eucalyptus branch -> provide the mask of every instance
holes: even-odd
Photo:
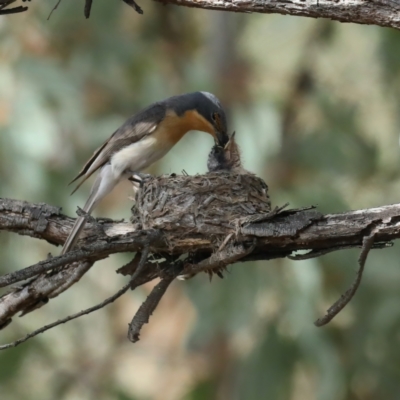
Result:
[[[308,17],[315,18],[325,18],[342,22],[375,25],[400,29],[400,21],[397,14],[400,10],[400,3],[395,0],[341,0],[337,1],[327,0],[273,0],[269,1],[257,0],[154,0],[166,5],[170,4],[195,8],[246,13],[256,13],[277,14]]]
[[[135,257],[132,262],[117,271],[125,275],[136,274],[135,286],[159,277],[162,281],[132,323],[130,338],[136,340],[141,327],[153,310],[174,277],[165,274],[181,257],[181,274],[191,277],[202,271],[219,274],[231,263],[288,257],[295,259],[317,257],[326,253],[354,247],[362,248],[360,259],[360,268],[355,282],[349,290],[328,312],[317,324],[321,325],[335,316],[353,297],[359,285],[367,254],[371,248],[381,248],[391,245],[392,241],[400,237],[400,203],[376,208],[323,215],[311,207],[297,210],[286,210],[281,207],[267,213],[250,215],[245,211],[235,224],[228,224],[223,216],[220,222],[217,217],[209,220],[209,229],[218,228],[219,235],[215,236],[206,231],[200,232],[180,224],[162,230],[144,229],[136,222],[117,222],[101,219],[88,222],[75,250],[62,256],[54,256],[24,269],[0,276],[0,286],[19,284],[0,298],[0,328],[7,326],[17,312],[26,314],[42,306],[77,282],[97,261],[119,252],[138,252],[147,246],[155,262],[148,257],[143,272],[138,272],[139,258]],[[45,240],[54,244],[63,244],[74,220],[62,215],[59,208],[44,204],[36,204],[8,199],[0,199],[0,229]],[[163,212],[159,209],[155,214],[162,218]],[[300,250],[307,250],[306,254],[295,254]]]
[[[400,29],[400,19],[397,17],[400,10],[400,3],[395,0],[341,0],[337,1],[327,0],[274,0],[268,1],[256,0],[153,0],[164,5],[173,5],[212,10],[246,13],[253,13],[276,14],[298,16],[314,18],[325,18],[341,22],[374,25],[385,27],[390,27],[396,29]],[[18,0],[0,0],[0,14],[10,14],[19,13],[27,10],[27,7],[21,6],[10,8],[5,8]],[[84,7],[84,14],[86,18],[90,17],[92,6],[97,2],[92,0],[85,0]],[[142,8],[133,0],[123,0],[123,2],[132,8],[139,14],[143,14]],[[57,8],[62,0],[57,1],[50,14]],[[118,0],[114,0],[117,5]]]

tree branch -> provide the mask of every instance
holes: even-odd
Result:
[[[400,237],[400,203],[380,207],[334,214],[323,215],[315,210],[291,211],[284,211],[279,214],[279,218],[269,221],[253,223],[241,227],[240,233],[246,237],[257,237],[256,253],[272,253],[282,251],[289,253],[299,250],[329,249],[343,246],[350,247],[361,247],[365,229],[377,222],[379,226],[375,242],[388,242]],[[0,230],[8,231],[45,240],[52,244],[59,245],[63,244],[73,224],[74,219],[63,215],[60,208],[41,203],[37,204],[18,200],[0,198]],[[114,222],[109,219],[98,219],[94,222],[87,223],[77,246],[83,250],[78,257],[76,251],[69,254],[66,262],[92,257],[96,259],[106,258],[110,254],[126,251],[137,251],[142,244],[141,237],[144,233],[136,223],[124,222]],[[180,254],[190,251],[213,251],[212,239],[206,235],[202,236],[195,235],[191,236],[188,229],[188,235],[182,238],[182,233],[168,232],[168,237],[173,239],[175,244],[174,251]],[[154,248],[155,253],[168,251],[168,244],[163,241]],[[302,231],[298,231],[303,226]]]
[[[128,284],[124,285],[119,291],[102,302],[94,306],[62,319],[55,322],[42,327],[34,331],[22,338],[15,341],[11,343],[0,346],[0,351],[8,348],[15,347],[22,343],[39,334],[44,332],[57,326],[68,322],[72,320],[91,313],[98,310],[115,301],[125,293],[132,287],[135,285],[135,281],[143,270],[148,254],[148,247],[146,247],[142,254],[138,267],[134,274],[132,275],[130,280]]]
[[[75,251],[59,256],[52,257],[24,269],[0,276],[0,286],[6,286],[22,282],[0,298],[0,329],[8,325],[12,317],[20,311],[23,315],[40,307],[78,281],[92,266],[96,261],[118,252],[137,252],[148,246],[156,262],[147,262],[144,271],[140,273],[135,284],[142,284],[158,277],[165,279],[153,296],[144,307],[145,312],[151,313],[175,275],[166,278],[164,271],[170,269],[181,256],[188,254],[181,262],[181,274],[192,276],[202,271],[219,274],[230,263],[286,257],[304,259],[346,248],[370,245],[374,248],[389,246],[391,241],[400,237],[400,203],[376,208],[324,215],[311,208],[284,211],[282,207],[266,213],[247,216],[247,212],[243,211],[243,217],[219,225],[216,219],[209,219],[208,223],[218,225],[218,236],[188,228],[181,223],[163,230],[142,229],[138,223],[124,222],[114,222],[108,219],[93,220],[87,224]],[[60,209],[46,204],[36,204],[15,200],[0,198],[0,229],[45,240],[56,245],[64,243],[74,219],[62,215]],[[135,321],[135,327],[129,335],[136,338],[142,324],[147,321],[143,309]],[[139,265],[136,257],[132,262],[117,271],[125,275],[133,275]],[[360,263],[363,268],[369,248],[364,248]],[[361,278],[360,271],[357,284],[351,288],[352,294],[343,305],[353,296]],[[158,207],[155,213],[165,219],[165,213]],[[309,250],[305,255],[293,255],[297,250]],[[202,193],[209,196],[205,188],[201,187]],[[367,239],[373,232],[373,240]]]
[[[278,14],[309,17],[316,18],[326,18],[342,22],[349,22],[361,24],[375,25],[400,29],[400,18],[398,17],[400,9],[400,1],[392,0],[340,0],[336,1],[332,0],[274,0],[270,1],[256,0],[154,0],[166,5],[171,4],[190,7],[214,10],[248,13],[259,13]]]
[[[213,10],[247,13],[254,13],[277,14],[308,17],[315,18],[325,18],[341,22],[364,24],[400,29],[400,19],[398,16],[400,9],[400,0],[281,0],[274,0],[270,1],[256,0],[153,0],[166,5],[174,5]],[[12,8],[4,8],[17,0],[0,0],[0,14],[11,14],[25,11],[29,8],[21,6]],[[133,0],[122,0],[127,4],[133,8],[138,14],[144,14],[139,5]],[[92,5],[92,0],[85,0],[84,14],[86,18],[89,18]],[[52,11],[57,8],[58,2]]]
[[[364,237],[362,248],[358,261],[359,265],[355,280],[349,289],[330,307],[325,315],[313,323],[317,326],[320,327],[325,325],[331,321],[350,301],[354,296],[361,282],[362,277],[365,265],[369,252],[373,247],[375,236],[375,229],[372,229],[372,231],[369,235]]]

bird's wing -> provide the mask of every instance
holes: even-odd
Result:
[[[140,140],[144,137],[154,132],[165,116],[165,106],[161,103],[156,103],[127,120],[121,127],[117,129],[109,139],[99,148],[95,151],[90,159],[86,163],[79,173],[70,183],[71,184],[83,176],[84,178],[74,190],[72,194],[96,171],[110,160],[111,156],[121,149]]]

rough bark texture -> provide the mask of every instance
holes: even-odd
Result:
[[[266,13],[271,14],[276,13],[286,15],[300,16],[316,18],[326,18],[342,22],[350,22],[354,23],[375,25],[400,29],[400,1],[390,0],[279,0],[266,1],[262,0],[154,0],[166,4],[171,4],[199,8],[216,10],[249,13]]]
[[[375,25],[400,29],[400,1],[394,0],[274,0],[270,1],[258,0],[153,0],[166,5],[170,4],[196,8],[247,13],[257,13],[278,14],[309,17],[316,18],[326,18],[342,22]],[[0,14],[12,14],[26,11],[28,8],[24,6],[9,8],[17,0],[0,0]],[[142,10],[136,2],[132,0],[122,0],[140,14],[143,14]],[[92,5],[92,0],[85,0],[84,15],[89,18]],[[57,2],[53,10],[59,6]]]
[[[311,207],[298,210],[271,209],[266,185],[262,180],[252,175],[238,175],[226,173],[214,173],[195,177],[183,176],[165,176],[152,178],[146,181],[138,196],[137,204],[132,210],[131,222],[116,222],[106,219],[88,221],[76,250],[61,256],[52,257],[24,269],[0,277],[0,288],[19,283],[0,298],[0,327],[6,327],[17,312],[28,313],[43,305],[78,281],[96,261],[118,252],[139,252],[146,248],[152,253],[153,262],[146,262],[144,270],[135,278],[134,287],[158,277],[165,278],[165,271],[179,267],[179,273],[190,276],[202,271],[220,274],[227,265],[238,261],[265,260],[281,257],[300,259],[316,256],[344,248],[361,247],[365,237],[372,235],[373,247],[385,247],[389,241],[400,237],[400,204],[336,214],[323,215]],[[56,245],[63,245],[74,220],[60,213],[62,209],[44,204],[36,204],[10,199],[0,199],[0,229],[45,240]],[[136,271],[138,262],[137,257],[116,272],[131,276]],[[292,256],[296,250],[309,250],[305,255]]]

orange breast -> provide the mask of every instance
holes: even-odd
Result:
[[[160,142],[168,142],[172,145],[176,144],[189,130],[197,130],[205,132],[215,136],[214,129],[212,125],[196,111],[190,110],[179,117],[173,112],[168,112],[165,118],[154,133]]]

